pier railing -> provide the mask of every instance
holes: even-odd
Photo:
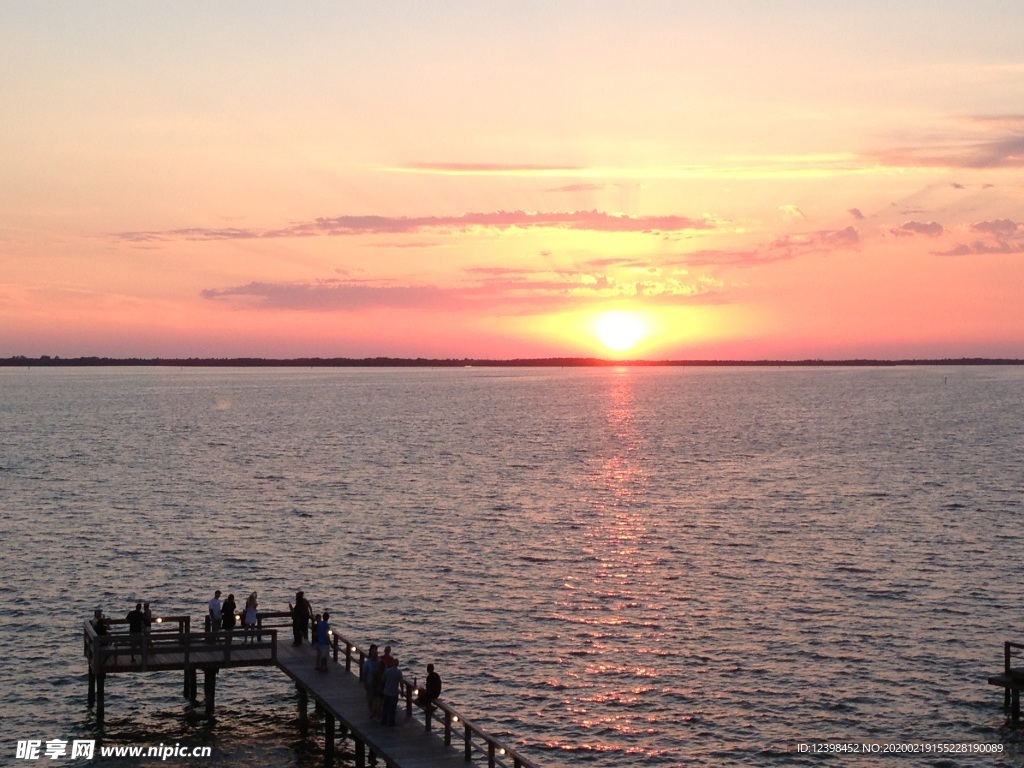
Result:
[[[135,666],[143,670],[159,668],[165,663],[175,668],[212,663],[237,666],[253,663],[275,663],[277,650],[277,630],[235,630],[231,632],[191,632],[191,618],[187,616],[163,616],[153,620],[148,632],[133,634],[127,631],[127,619],[107,619],[108,632],[99,634],[90,620],[85,622],[84,653],[92,670],[99,675],[108,669]],[[239,651],[246,651],[246,659],[240,656]]]
[[[439,727],[443,727],[445,744],[449,746],[461,739],[466,761],[472,761],[476,757],[486,760],[488,768],[511,765],[515,768],[539,768],[535,763],[467,719],[453,707],[440,699],[436,699],[423,709],[426,730],[431,730],[434,719],[439,720]],[[353,642],[337,632],[332,632],[332,651],[334,661],[362,680],[362,667],[369,654]],[[292,626],[290,612],[258,612],[258,626],[279,629]],[[415,700],[419,693],[418,689],[403,676],[400,685],[400,700],[404,701],[407,716],[413,716]]]
[[[1012,663],[1015,657],[1024,656],[1021,652],[1024,648],[1024,643],[1006,641],[1004,644],[1004,673],[1009,676],[1015,675],[1018,676],[1024,676],[1024,669],[1014,669]]]

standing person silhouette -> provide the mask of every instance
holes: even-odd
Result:
[[[208,611],[210,622],[209,632],[216,633],[220,630],[222,622],[222,606],[220,598],[221,594],[221,590],[216,590],[213,597],[208,604]]]
[[[392,663],[386,667],[383,676],[383,718],[382,723],[387,726],[396,726],[396,713],[402,676],[397,658],[392,657]]]
[[[255,629],[258,623],[257,608],[257,593],[254,591],[248,596],[242,618],[242,624],[244,629],[251,630]],[[247,635],[246,642],[251,639],[255,640],[251,635]]]
[[[134,664],[135,659],[135,655],[137,651],[141,652],[145,627],[146,623],[144,614],[141,603],[137,603],[134,609],[127,614],[126,619],[129,625],[129,630],[131,650],[131,660]]]
[[[222,626],[225,631],[230,633],[234,628],[236,621],[236,613],[237,606],[233,594],[229,594],[227,599],[223,602],[222,609]]]
[[[326,610],[315,626],[315,639],[316,657],[315,668],[324,673],[328,672],[328,661],[330,657],[330,645],[331,633],[329,621],[330,615]]]
[[[293,646],[300,646],[304,638],[309,640],[309,626],[312,615],[312,609],[309,601],[305,599],[304,592],[300,590],[296,594],[295,605],[288,603],[292,618],[293,637],[294,639]]]

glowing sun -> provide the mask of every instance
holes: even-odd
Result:
[[[648,327],[644,320],[636,313],[622,310],[614,310],[602,313],[595,318],[593,328],[596,338],[608,349],[617,352],[624,352],[634,347],[648,335]]]

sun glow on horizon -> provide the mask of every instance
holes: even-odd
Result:
[[[593,322],[593,333],[603,346],[612,351],[620,353],[634,348],[648,336],[650,332],[649,324],[638,313],[626,310],[610,310],[597,315]]]

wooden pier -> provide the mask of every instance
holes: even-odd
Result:
[[[1004,668],[1002,673],[988,677],[989,684],[1004,688],[1004,708],[1009,714],[1012,720],[1019,721],[1021,716],[1020,699],[1020,693],[1024,685],[1024,668],[1017,668],[1013,666],[1013,657],[1021,656],[1020,651],[1024,648],[1024,644],[1007,641],[1004,645]]]
[[[337,633],[333,635],[332,658],[327,675],[314,669],[315,649],[310,645],[292,646],[288,612],[263,612],[256,629],[237,629],[230,632],[192,632],[190,616],[161,617],[152,624],[150,633],[131,635],[124,632],[126,620],[112,620],[110,634],[97,634],[91,622],[85,621],[84,650],[89,666],[88,704],[95,709],[97,721],[102,726],[104,714],[104,688],[106,675],[143,673],[154,671],[182,671],[184,697],[197,700],[197,673],[204,673],[204,702],[208,715],[214,713],[217,674],[222,670],[258,666],[276,666],[295,682],[299,700],[300,727],[305,731],[310,700],[322,714],[325,734],[324,754],[326,766],[334,763],[337,736],[346,735],[353,740],[356,768],[362,768],[374,758],[389,768],[442,768],[476,762],[490,767],[537,768],[535,764],[467,720],[440,698],[426,709],[414,705],[415,688],[403,678],[400,687],[400,702],[404,702],[404,716],[400,714],[394,727],[385,726],[371,718],[360,674],[366,653]]]

